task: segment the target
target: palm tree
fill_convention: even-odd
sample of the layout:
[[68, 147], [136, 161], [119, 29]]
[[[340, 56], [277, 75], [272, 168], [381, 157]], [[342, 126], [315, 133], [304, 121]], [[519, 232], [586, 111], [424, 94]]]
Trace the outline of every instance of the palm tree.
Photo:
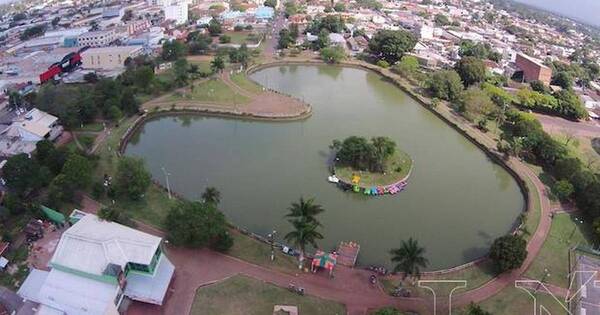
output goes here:
[[406, 241], [402, 241], [401, 247], [397, 249], [393, 249], [389, 252], [392, 256], [391, 260], [395, 265], [393, 271], [396, 272], [404, 272], [404, 280], [408, 275], [418, 278], [420, 277], [420, 268], [425, 268], [429, 264], [428, 260], [424, 257], [425, 249], [419, 246], [418, 242], [411, 237]]
[[215, 206], [219, 204], [220, 202], [220, 192], [214, 187], [207, 187], [201, 196], [205, 203], [209, 203], [215, 205]]
[[285, 240], [293, 244], [299, 248], [300, 255], [299, 256], [299, 268], [301, 268], [304, 260], [305, 254], [305, 249], [307, 245], [311, 245], [316, 248], [318, 247], [316, 241], [324, 238], [317, 230], [320, 224], [316, 221], [308, 221], [304, 218], [299, 219], [291, 220], [290, 219], [290, 223], [294, 226], [294, 230], [285, 235]]
[[291, 219], [288, 221], [293, 225], [294, 229], [293, 231], [285, 235], [285, 240], [293, 244], [299, 248], [300, 254], [299, 258], [300, 268], [304, 259], [306, 246], [311, 245], [316, 248], [317, 246], [316, 241], [321, 239], [324, 237], [316, 230], [322, 225], [316, 218], [317, 215], [325, 210], [319, 205], [315, 203], [313, 198], [305, 200], [302, 196], [298, 202], [293, 202], [289, 208], [288, 207], [289, 213], [285, 216]]
[[322, 207], [314, 202], [314, 197], [306, 200], [301, 196], [299, 202], [293, 202], [289, 208], [289, 212], [285, 217], [299, 219], [304, 219], [308, 222], [316, 223], [317, 227], [321, 225], [315, 217], [315, 216], [324, 211]]

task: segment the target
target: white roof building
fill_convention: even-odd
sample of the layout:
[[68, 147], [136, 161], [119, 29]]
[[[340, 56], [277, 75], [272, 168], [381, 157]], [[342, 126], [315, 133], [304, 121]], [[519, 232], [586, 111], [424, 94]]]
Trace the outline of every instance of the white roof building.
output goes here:
[[39, 310], [48, 311], [42, 314], [91, 315], [116, 315], [124, 295], [134, 300], [160, 305], [163, 301], [174, 272], [174, 266], [161, 251], [161, 238], [115, 223], [102, 220], [90, 213], [83, 216], [78, 215], [70, 218], [77, 223], [64, 232], [49, 264], [51, 271], [33, 270], [23, 284], [18, 293], [23, 298], [40, 304]]

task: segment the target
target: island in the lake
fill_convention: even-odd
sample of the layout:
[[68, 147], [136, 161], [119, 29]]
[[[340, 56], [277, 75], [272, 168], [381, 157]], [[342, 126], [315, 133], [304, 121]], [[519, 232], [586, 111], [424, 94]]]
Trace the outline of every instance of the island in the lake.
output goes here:
[[394, 141], [387, 137], [375, 137], [368, 141], [365, 137], [351, 136], [341, 141], [335, 139], [329, 148], [333, 151], [332, 170], [332, 175], [327, 179], [331, 182], [336, 183], [346, 190], [351, 190], [369, 195], [395, 194], [401, 191], [406, 187], [408, 178], [412, 170], [412, 159], [404, 152], [399, 149]]

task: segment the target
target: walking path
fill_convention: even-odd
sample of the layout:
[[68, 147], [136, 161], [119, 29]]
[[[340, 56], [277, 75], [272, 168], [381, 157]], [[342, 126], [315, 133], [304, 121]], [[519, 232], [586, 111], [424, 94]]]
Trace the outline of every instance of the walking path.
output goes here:
[[[284, 287], [291, 282], [306, 288], [308, 294], [345, 303], [349, 314], [364, 314], [367, 309], [393, 305], [402, 310], [413, 310], [422, 311], [431, 304], [423, 298], [396, 298], [387, 295], [378, 288], [369, 286], [368, 278], [371, 273], [364, 270], [352, 269], [341, 266], [336, 267], [336, 277], [332, 279], [320, 274], [301, 274], [294, 276], [285, 274], [205, 249], [201, 250], [190, 250], [168, 246], [167, 251], [176, 268], [176, 274], [171, 296], [161, 310], [145, 305], [134, 303], [130, 309], [130, 314], [189, 314], [197, 287], [241, 273]], [[527, 244], [528, 256], [520, 268], [501, 275], [475, 289], [454, 295], [452, 303], [454, 308], [467, 305], [471, 302], [480, 302], [493, 296], [508, 286], [513, 286], [515, 280], [522, 279], [522, 276], [530, 266], [541, 249], [550, 229], [552, 208], [546, 193], [545, 186], [528, 166], [516, 158], [511, 158], [506, 162], [514, 171], [533, 183], [531, 194], [539, 194], [541, 202], [541, 211], [539, 224]], [[457, 124], [462, 131], [474, 138], [493, 152], [496, 152], [496, 140], [478, 130], [445, 106], [438, 106], [437, 113], [446, 119]], [[85, 195], [82, 199], [83, 210], [96, 213], [101, 205]], [[160, 236], [164, 236], [163, 232], [137, 221], [138, 229]], [[446, 301], [438, 301], [438, 311], [447, 308]], [[528, 209], [533, 209], [533, 200], [528, 198]], [[234, 84], [229, 79], [225, 79], [227, 85]], [[385, 73], [393, 78], [398, 76], [390, 73]], [[280, 99], [273, 105], [281, 106]]]

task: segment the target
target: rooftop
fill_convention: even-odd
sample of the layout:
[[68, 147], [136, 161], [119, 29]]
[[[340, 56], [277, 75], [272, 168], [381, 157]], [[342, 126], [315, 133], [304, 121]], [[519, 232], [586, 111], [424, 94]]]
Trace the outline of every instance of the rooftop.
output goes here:
[[95, 275], [102, 275], [109, 264], [117, 265], [123, 268], [128, 262], [149, 265], [161, 241], [161, 238], [112, 222], [104, 221], [93, 215], [86, 215], [64, 233], [50, 262], [51, 265], [59, 265]]

